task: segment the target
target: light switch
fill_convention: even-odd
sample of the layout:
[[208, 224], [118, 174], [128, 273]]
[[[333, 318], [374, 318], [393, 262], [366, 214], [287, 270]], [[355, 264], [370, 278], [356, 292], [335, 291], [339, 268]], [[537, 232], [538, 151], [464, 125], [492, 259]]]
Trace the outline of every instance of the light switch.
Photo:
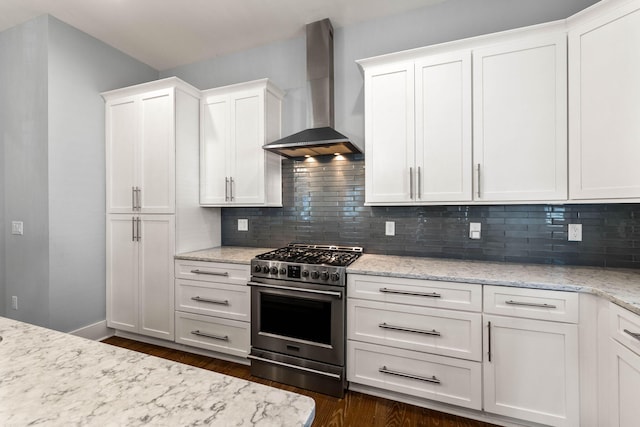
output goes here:
[[12, 225], [11, 233], [14, 235], [23, 235], [23, 222], [21, 221], [12, 221], [11, 225]]
[[394, 236], [395, 234], [395, 222], [393, 221], [386, 221], [385, 224], [385, 235], [388, 236]]
[[469, 224], [469, 238], [472, 239], [480, 239], [481, 237], [481, 223], [475, 223], [473, 222]]
[[238, 231], [248, 231], [248, 219], [238, 219]]

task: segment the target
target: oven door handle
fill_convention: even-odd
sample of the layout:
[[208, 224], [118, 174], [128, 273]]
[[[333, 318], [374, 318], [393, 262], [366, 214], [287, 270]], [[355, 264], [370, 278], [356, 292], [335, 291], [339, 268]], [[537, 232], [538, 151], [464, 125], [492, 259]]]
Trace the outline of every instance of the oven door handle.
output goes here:
[[317, 294], [334, 296], [340, 299], [342, 298], [342, 292], [336, 291], [330, 291], [318, 290], [303, 288], [285, 286], [277, 285], [273, 285], [261, 283], [251, 281], [247, 283], [249, 286], [253, 286], [285, 290], [297, 291], [307, 293], [312, 293]]
[[321, 375], [337, 379], [341, 379], [341, 375], [329, 373], [313, 369], [286, 363], [268, 359], [251, 355], [248, 355], [247, 358], [261, 362], [270, 363], [285, 367], [308, 372], [319, 375]]

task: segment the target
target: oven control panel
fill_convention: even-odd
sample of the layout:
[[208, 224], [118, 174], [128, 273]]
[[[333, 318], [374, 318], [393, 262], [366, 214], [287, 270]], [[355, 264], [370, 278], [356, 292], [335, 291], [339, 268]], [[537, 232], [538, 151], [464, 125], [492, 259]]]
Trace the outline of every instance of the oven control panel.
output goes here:
[[257, 277], [285, 280], [302, 281], [302, 282], [326, 284], [340, 286], [345, 286], [345, 268], [332, 266], [297, 264], [284, 262], [270, 261], [252, 260], [251, 264], [252, 276]]

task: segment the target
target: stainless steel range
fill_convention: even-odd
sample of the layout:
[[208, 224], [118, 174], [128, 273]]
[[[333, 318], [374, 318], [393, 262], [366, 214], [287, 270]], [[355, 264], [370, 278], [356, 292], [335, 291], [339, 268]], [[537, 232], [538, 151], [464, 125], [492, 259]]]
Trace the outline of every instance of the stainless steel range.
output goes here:
[[251, 340], [251, 374], [257, 376], [339, 397], [343, 397], [346, 384], [345, 367], [346, 268], [362, 254], [362, 248], [322, 245], [291, 244], [286, 247], [256, 256], [251, 262], [252, 277], [249, 283], [252, 287], [251, 298], [252, 321]]

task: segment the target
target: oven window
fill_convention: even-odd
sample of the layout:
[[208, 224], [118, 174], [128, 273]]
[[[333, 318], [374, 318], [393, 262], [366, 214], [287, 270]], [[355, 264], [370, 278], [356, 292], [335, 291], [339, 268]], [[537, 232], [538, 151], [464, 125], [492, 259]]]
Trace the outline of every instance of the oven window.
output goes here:
[[260, 320], [260, 328], [263, 332], [325, 344], [331, 344], [331, 302], [302, 298], [261, 293]]

